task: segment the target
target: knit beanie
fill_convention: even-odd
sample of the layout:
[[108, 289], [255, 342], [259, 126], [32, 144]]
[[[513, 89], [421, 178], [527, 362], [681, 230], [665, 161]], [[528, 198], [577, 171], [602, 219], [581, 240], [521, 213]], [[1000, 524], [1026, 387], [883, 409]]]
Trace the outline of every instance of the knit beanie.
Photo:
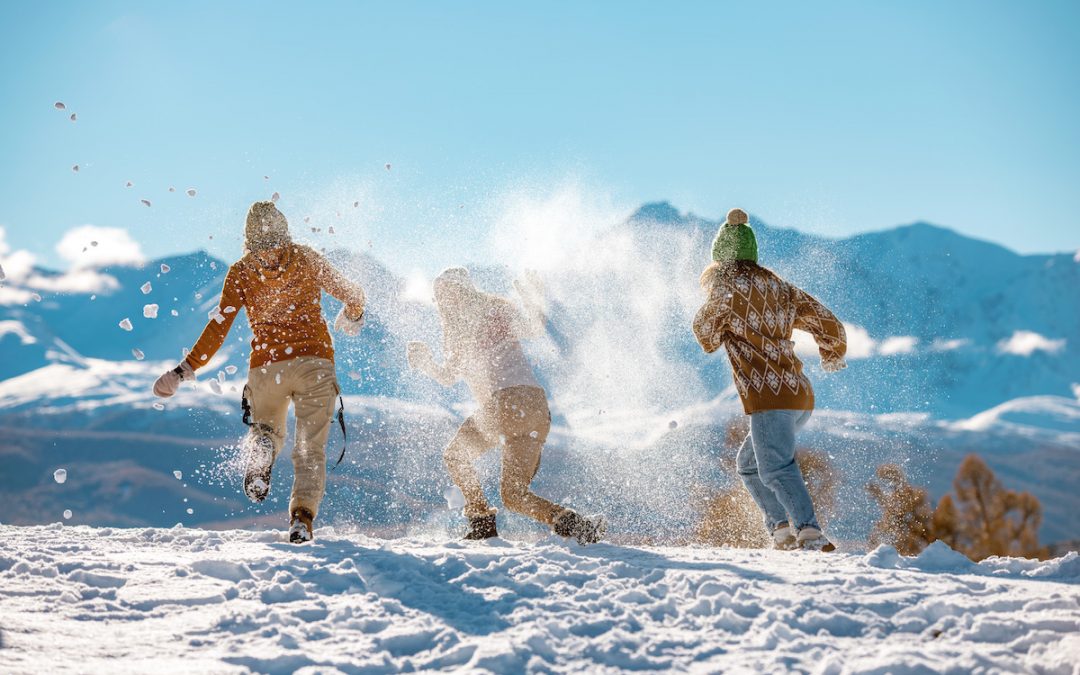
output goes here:
[[250, 251], [259, 251], [269, 249], [291, 241], [286, 218], [276, 207], [272, 201], [260, 201], [252, 204], [246, 218], [245, 239], [245, 248]]
[[726, 221], [720, 228], [713, 242], [712, 251], [712, 260], [719, 262], [744, 260], [756, 263], [758, 258], [756, 238], [752, 229], [748, 224], [748, 217], [744, 210], [738, 209], [733, 209], [728, 213]]

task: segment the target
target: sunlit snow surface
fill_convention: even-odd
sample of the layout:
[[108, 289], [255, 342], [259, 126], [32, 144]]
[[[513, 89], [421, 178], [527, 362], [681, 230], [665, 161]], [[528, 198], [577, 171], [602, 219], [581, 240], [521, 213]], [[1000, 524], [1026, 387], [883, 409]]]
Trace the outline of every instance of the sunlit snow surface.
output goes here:
[[552, 537], [533, 542], [464, 543], [415, 539], [381, 540], [320, 527], [314, 545], [292, 546], [277, 532], [65, 527], [58, 524], [40, 527], [0, 526], [0, 625], [4, 672], [386, 672], [459, 669], [469, 672], [609, 672], [658, 669], [703, 672], [1074, 672], [1080, 641], [1080, 559], [1075, 553], [1047, 562], [995, 559], [976, 565], [938, 544], [912, 560], [884, 547], [865, 555], [682, 548], [639, 548], [602, 544], [583, 548]]

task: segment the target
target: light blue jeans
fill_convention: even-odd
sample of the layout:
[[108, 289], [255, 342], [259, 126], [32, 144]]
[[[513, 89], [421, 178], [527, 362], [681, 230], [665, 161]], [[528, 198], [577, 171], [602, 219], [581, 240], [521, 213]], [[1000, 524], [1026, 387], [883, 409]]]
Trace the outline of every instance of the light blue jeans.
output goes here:
[[795, 431], [806, 423], [812, 414], [811, 410], [767, 410], [750, 414], [750, 431], [737, 453], [737, 470], [745, 486], [764, 515], [765, 525], [771, 533], [781, 522], [788, 522], [794, 529], [799, 530], [808, 526], [819, 527], [814, 511], [812, 500], [795, 459]]

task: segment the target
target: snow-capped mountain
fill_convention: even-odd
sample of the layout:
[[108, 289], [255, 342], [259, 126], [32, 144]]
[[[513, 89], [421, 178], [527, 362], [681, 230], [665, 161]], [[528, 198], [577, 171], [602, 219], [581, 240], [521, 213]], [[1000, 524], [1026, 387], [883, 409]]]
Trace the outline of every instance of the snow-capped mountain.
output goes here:
[[[944, 493], [964, 453], [982, 453], [1010, 488], [1031, 490], [1045, 504], [1044, 540], [1080, 537], [1073, 520], [1080, 440], [1080, 315], [1075, 311], [1080, 265], [1071, 255], [1024, 256], [923, 223], [836, 241], [754, 222], [762, 262], [827, 303], [849, 325], [849, 369], [835, 376], [821, 373], [812, 344], [797, 343], [817, 389], [819, 410], [801, 441], [831, 454], [845, 478], [841, 512], [835, 520], [842, 537], [863, 537], [872, 514], [862, 487], [879, 462], [901, 462], [936, 495]], [[135, 266], [112, 266], [95, 272], [111, 280], [94, 293], [58, 293], [5, 281], [8, 304], [0, 307], [0, 502], [5, 522], [48, 522], [68, 507], [79, 524], [241, 524], [280, 516], [281, 501], [249, 506], [237, 494], [230, 448], [243, 431], [238, 419], [239, 391], [246, 376], [247, 326], [240, 318], [220, 355], [199, 373], [201, 382], [155, 410], [149, 387], [159, 373], [175, 364], [205, 325], [227, 270], [227, 263], [197, 252]], [[555, 422], [537, 489], [584, 509], [603, 510], [613, 517], [613, 528], [674, 535], [693, 527], [693, 511], [669, 508], [728, 481], [718, 466], [728, 421], [740, 414], [725, 358], [701, 353], [688, 327], [703, 298], [696, 282], [718, 223], [686, 215], [663, 203], [645, 205], [627, 221], [602, 230], [584, 245], [550, 259], [540, 271], [548, 299], [549, 334], [528, 347], [551, 397]], [[350, 461], [331, 477], [326, 517], [398, 532], [421, 521], [447, 522], [441, 449], [470, 404], [463, 389], [445, 390], [407, 370], [404, 342], [420, 338], [438, 347], [439, 325], [433, 307], [379, 261], [365, 255], [334, 249], [329, 256], [368, 293], [367, 325], [358, 338], [336, 338], [339, 378], [347, 396]], [[510, 294], [514, 269], [473, 268], [480, 287]], [[290, 480], [288, 462], [278, 462], [273, 495], [280, 500]], [[68, 483], [52, 481], [57, 467], [68, 468]], [[324, 310], [332, 317], [338, 304], [328, 298]], [[60, 278], [59, 273], [37, 270], [38, 278]], [[143, 314], [145, 305], [156, 305], [156, 319]]]

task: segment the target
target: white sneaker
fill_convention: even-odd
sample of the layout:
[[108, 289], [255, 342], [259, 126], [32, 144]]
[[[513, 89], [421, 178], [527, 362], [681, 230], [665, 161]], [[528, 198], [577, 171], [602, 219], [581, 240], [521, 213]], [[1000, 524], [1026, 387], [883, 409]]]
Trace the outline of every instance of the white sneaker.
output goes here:
[[781, 550], [792, 550], [798, 548], [798, 545], [794, 529], [789, 524], [785, 523], [775, 529], [772, 534], [774, 545], [774, 549]]
[[835, 545], [826, 538], [819, 528], [808, 526], [799, 530], [797, 537], [797, 541], [799, 549], [826, 552], [830, 552], [835, 550]]

